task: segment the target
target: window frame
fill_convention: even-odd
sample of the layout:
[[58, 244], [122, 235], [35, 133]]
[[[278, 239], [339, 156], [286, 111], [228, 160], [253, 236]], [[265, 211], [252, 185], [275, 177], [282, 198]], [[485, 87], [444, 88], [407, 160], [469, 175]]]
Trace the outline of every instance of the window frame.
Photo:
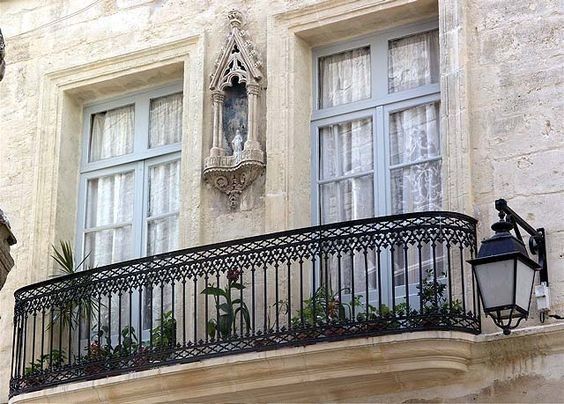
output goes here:
[[[311, 210], [312, 225], [321, 224], [321, 199], [320, 184], [326, 182], [320, 179], [321, 155], [320, 128], [326, 126], [349, 121], [356, 118], [372, 116], [374, 194], [373, 198], [374, 204], [373, 211], [375, 216], [391, 215], [391, 193], [389, 143], [389, 117], [391, 113], [433, 102], [440, 102], [440, 82], [388, 94], [388, 42], [397, 39], [438, 29], [439, 25], [437, 19], [432, 20], [408, 25], [374, 33], [355, 39], [312, 49], [312, 82], [313, 86], [312, 101], [312, 112], [310, 124], [311, 132]], [[370, 45], [371, 98], [323, 109], [319, 108], [319, 64], [320, 58]], [[441, 144], [441, 155], [437, 159], [442, 160], [442, 137], [439, 130], [439, 140]]]
[[[76, 256], [84, 259], [85, 234], [106, 228], [113, 229], [121, 226], [108, 225], [86, 228], [87, 200], [87, 185], [89, 180], [107, 175], [133, 171], [135, 175], [134, 180], [134, 191], [133, 210], [131, 226], [131, 259], [146, 256], [147, 251], [148, 211], [148, 174], [150, 166], [176, 160], [182, 165], [181, 153], [182, 149], [182, 139], [177, 143], [149, 148], [149, 113], [151, 100], [170, 95], [183, 93], [183, 84], [180, 80], [167, 85], [113, 98], [105, 101], [87, 104], [83, 105], [83, 114], [82, 137], [77, 213], [75, 245]], [[134, 126], [133, 149], [132, 153], [91, 162], [89, 160], [92, 116], [97, 113], [134, 104]], [[172, 213], [166, 215], [179, 214], [179, 211]], [[183, 116], [185, 107], [183, 104]]]

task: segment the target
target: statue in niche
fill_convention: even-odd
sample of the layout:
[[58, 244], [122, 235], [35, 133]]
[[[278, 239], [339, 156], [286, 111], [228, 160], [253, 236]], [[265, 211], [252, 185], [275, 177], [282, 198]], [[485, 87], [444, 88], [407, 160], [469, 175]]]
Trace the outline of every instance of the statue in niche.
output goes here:
[[243, 150], [243, 139], [242, 137], [239, 129], [238, 128], [232, 142], [233, 155], [235, 158], [238, 163], [241, 159], [241, 155]]
[[259, 55], [246, 31], [242, 29], [244, 16], [238, 11], [232, 10], [227, 14], [231, 29], [216, 61], [210, 80], [211, 99], [213, 104], [213, 126], [210, 153], [204, 162], [203, 176], [205, 181], [227, 195], [230, 208], [235, 210], [239, 204], [241, 193], [265, 171], [265, 155], [259, 140], [259, 122], [260, 116], [258, 100], [264, 88], [261, 82], [263, 77], [261, 72], [262, 62]]
[[244, 144], [247, 139], [247, 134], [246, 127], [248, 115], [248, 100], [245, 85], [240, 83], [235, 79], [233, 85], [225, 88], [225, 98], [223, 108], [223, 130], [226, 146], [226, 155], [234, 155], [233, 142], [238, 130], [242, 140], [241, 144]]

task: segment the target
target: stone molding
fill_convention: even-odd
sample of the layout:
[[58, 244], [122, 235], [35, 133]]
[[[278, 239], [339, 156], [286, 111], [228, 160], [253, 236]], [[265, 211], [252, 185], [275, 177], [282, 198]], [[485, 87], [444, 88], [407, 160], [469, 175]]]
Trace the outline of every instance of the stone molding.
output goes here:
[[107, 402], [200, 402], [343, 401], [384, 394], [392, 394], [404, 391], [440, 387], [445, 390], [448, 385], [476, 383], [476, 374], [485, 376], [498, 372], [505, 366], [513, 366], [522, 361], [564, 352], [564, 324], [518, 329], [509, 338], [501, 334], [473, 335], [458, 332], [436, 331], [418, 332], [323, 343], [306, 346], [220, 357], [182, 365], [171, 366], [92, 381], [79, 382], [16, 396], [10, 400], [10, 404], [65, 401], [90, 403]]

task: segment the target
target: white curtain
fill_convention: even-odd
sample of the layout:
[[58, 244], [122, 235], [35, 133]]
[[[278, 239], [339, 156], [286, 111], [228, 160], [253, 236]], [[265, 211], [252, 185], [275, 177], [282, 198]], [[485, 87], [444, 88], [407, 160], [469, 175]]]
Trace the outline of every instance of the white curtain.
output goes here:
[[171, 162], [151, 166], [149, 170], [149, 200], [147, 250], [147, 254], [151, 255], [176, 249], [178, 244], [178, 222], [179, 200], [180, 160], [176, 160]]
[[326, 108], [370, 98], [370, 47], [365, 47], [321, 58], [319, 62], [319, 88], [319, 108]]
[[430, 103], [394, 113], [390, 115], [390, 154], [391, 165], [404, 164], [409, 165], [391, 170], [392, 200], [392, 210], [394, 214], [440, 209], [442, 196], [441, 183], [441, 167], [440, 160], [426, 161], [440, 156], [439, 123], [439, 103]]
[[439, 78], [439, 51], [438, 30], [427, 32], [395, 40], [389, 42], [388, 57], [388, 87], [390, 93], [396, 92], [418, 87], [424, 85], [438, 82]]
[[92, 122], [92, 126], [89, 161], [93, 162], [99, 160], [128, 154], [133, 151], [134, 126], [134, 107], [133, 105], [98, 113], [93, 115]]
[[182, 93], [158, 98], [151, 100], [150, 107], [149, 147], [155, 147], [169, 144], [180, 143], [182, 136]]
[[[368, 118], [328, 126], [320, 129], [321, 151], [321, 170], [320, 175], [322, 180], [329, 180], [320, 185], [321, 201], [321, 220], [323, 224], [372, 217], [374, 213], [374, 203], [373, 174], [367, 172], [373, 169], [372, 136], [372, 120]], [[334, 293], [338, 293], [339, 285], [344, 295], [350, 294], [354, 283], [355, 294], [360, 293], [366, 298], [366, 270], [368, 269], [369, 285], [373, 289], [376, 284], [374, 269], [374, 256], [371, 252], [368, 257], [368, 268], [364, 260], [364, 255], [360, 252], [355, 252], [353, 257], [348, 252], [341, 260], [341, 283], [338, 282], [338, 258], [334, 256], [328, 262], [328, 272], [330, 279], [330, 285]], [[353, 174], [353, 178], [342, 178]]]
[[[442, 206], [441, 160], [432, 160], [440, 156], [439, 117], [439, 103], [431, 103], [404, 110], [390, 115], [390, 159], [392, 165], [401, 164], [405, 166], [391, 170], [391, 190], [393, 214], [434, 210], [440, 210]], [[410, 246], [406, 256], [402, 248], [396, 252], [394, 270], [396, 286], [405, 285], [406, 281], [406, 267], [408, 279], [407, 283], [417, 283], [419, 279], [419, 253], [416, 246]], [[421, 253], [423, 277], [436, 263], [436, 271], [439, 278], [443, 270], [443, 251], [442, 246], [438, 245], [435, 250], [435, 259], [430, 245], [424, 244]], [[412, 294], [417, 293], [412, 290]]]
[[131, 229], [134, 195], [134, 172], [126, 172], [92, 179], [88, 181], [87, 194], [87, 228], [105, 227], [104, 229], [86, 233], [84, 254], [90, 254], [89, 261], [91, 266], [100, 266], [131, 258]]

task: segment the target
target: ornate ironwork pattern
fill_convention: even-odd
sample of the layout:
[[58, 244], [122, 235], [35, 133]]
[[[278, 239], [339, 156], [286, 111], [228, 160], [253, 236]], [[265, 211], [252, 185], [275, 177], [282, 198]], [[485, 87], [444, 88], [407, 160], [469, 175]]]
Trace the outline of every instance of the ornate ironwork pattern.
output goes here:
[[466, 260], [474, 256], [476, 248], [476, 220], [453, 212], [426, 212], [367, 219], [299, 229], [182, 250], [115, 264], [26, 286], [16, 292], [11, 377], [11, 395], [37, 390], [67, 382], [90, 379], [217, 356], [354, 337], [422, 330], [455, 330], [472, 333], [480, 333], [480, 316], [474, 280]]

